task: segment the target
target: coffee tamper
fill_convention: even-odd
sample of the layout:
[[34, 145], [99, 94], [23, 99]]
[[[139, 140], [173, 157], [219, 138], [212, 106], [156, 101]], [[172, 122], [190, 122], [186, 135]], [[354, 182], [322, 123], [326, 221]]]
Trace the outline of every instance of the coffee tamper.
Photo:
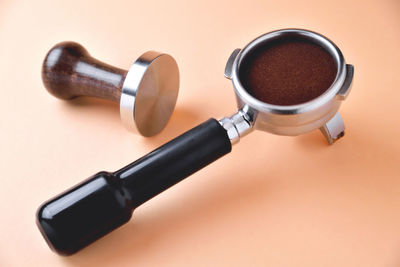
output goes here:
[[[86, 180], [43, 204], [37, 211], [37, 225], [51, 248], [58, 253], [64, 255], [72, 254], [130, 220], [133, 211], [143, 203], [231, 151], [232, 145], [238, 143], [241, 138], [257, 129], [275, 134], [291, 136], [302, 134], [320, 128], [331, 143], [344, 135], [344, 124], [338, 112], [339, 107], [350, 91], [353, 75], [353, 66], [345, 63], [344, 57], [338, 47], [326, 37], [311, 31], [296, 29], [284, 29], [265, 34], [255, 39], [242, 49], [236, 49], [228, 60], [224, 75], [232, 81], [237, 99], [238, 111], [232, 115], [218, 120], [212, 118], [188, 131], [143, 157], [115, 172], [99, 172]], [[292, 43], [306, 44], [329, 55], [334, 68], [332, 80], [321, 94], [305, 102], [291, 105], [277, 105], [261, 101], [249, 93], [249, 89], [243, 79], [243, 73], [247, 71], [246, 64], [258, 49], [270, 49], [271, 44], [288, 43], [290, 51]], [[308, 71], [312, 71], [318, 77], [321, 69], [310, 64]], [[290, 59], [289, 65], [282, 68], [297, 66], [295, 59]], [[281, 52], [273, 56], [282, 57]], [[310, 50], [302, 55], [312, 54]]]
[[63, 99], [69, 99], [80, 96], [88, 96], [101, 98], [120, 103], [120, 114], [123, 124], [130, 130], [137, 130], [142, 136], [152, 136], [160, 132], [167, 123], [175, 107], [179, 89], [179, 72], [177, 64], [172, 56], [154, 51], [149, 51], [143, 54], [136, 60], [128, 71], [106, 64], [92, 57], [83, 46], [74, 42], [63, 42], [54, 46], [48, 53], [43, 63], [42, 72], [43, 83], [48, 91], [56, 97]]

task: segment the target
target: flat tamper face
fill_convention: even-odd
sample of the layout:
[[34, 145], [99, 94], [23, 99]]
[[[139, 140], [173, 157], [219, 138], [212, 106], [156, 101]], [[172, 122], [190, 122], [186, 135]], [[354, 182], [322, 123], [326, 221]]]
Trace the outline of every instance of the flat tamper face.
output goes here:
[[120, 103], [120, 110], [121, 118], [124, 124], [128, 129], [132, 130], [136, 128], [143, 136], [152, 136], [160, 132], [166, 125], [174, 109], [178, 95], [179, 81], [179, 70], [176, 62], [170, 55], [149, 51], [142, 55], [132, 66], [127, 75], [122, 88]]

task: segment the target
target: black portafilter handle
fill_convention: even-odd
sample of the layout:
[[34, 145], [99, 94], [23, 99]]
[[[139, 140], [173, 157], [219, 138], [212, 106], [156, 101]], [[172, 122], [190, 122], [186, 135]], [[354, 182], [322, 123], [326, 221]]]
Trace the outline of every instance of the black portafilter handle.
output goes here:
[[37, 224], [41, 232], [51, 249], [62, 255], [71, 255], [86, 246], [130, 220], [133, 210], [148, 200], [202, 168], [231, 151], [231, 143], [226, 131], [216, 119], [211, 119], [197, 126], [136, 161], [113, 173], [105, 172], [98, 173], [72, 188], [41, 205], [37, 212]]

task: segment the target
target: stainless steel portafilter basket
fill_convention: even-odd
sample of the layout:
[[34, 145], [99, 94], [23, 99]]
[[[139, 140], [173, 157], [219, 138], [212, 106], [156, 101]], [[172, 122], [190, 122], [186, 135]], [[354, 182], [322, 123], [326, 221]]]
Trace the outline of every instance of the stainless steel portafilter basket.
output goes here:
[[[115, 172], [99, 172], [81, 183], [44, 203], [37, 211], [37, 225], [51, 248], [58, 253], [64, 255], [72, 254], [130, 220], [134, 209], [158, 194], [231, 151], [232, 145], [255, 128], [278, 135], [298, 135], [319, 128], [331, 144], [344, 134], [344, 124], [338, 112], [341, 103], [349, 93], [353, 74], [353, 67], [345, 63], [342, 53], [331, 41], [319, 34], [310, 31], [295, 29], [286, 29], [268, 33], [254, 40], [241, 50], [236, 48], [229, 59], [225, 71], [225, 76], [232, 80], [237, 98], [238, 112], [231, 116], [220, 120], [210, 119], [169, 142], [143, 157]], [[240, 80], [240, 67], [244, 59], [256, 48], [269, 42], [287, 37], [305, 40], [318, 44], [332, 55], [337, 65], [337, 73], [334, 81], [324, 93], [308, 102], [290, 106], [271, 105], [260, 101], [250, 95]]]
[[[337, 46], [331, 41], [325, 37], [317, 33], [311, 31], [298, 29], [287, 29], [271, 32], [263, 35], [255, 39], [242, 49], [237, 49], [233, 51], [226, 65], [225, 72], [225, 77], [232, 80], [237, 100], [238, 112], [230, 117], [219, 120], [227, 131], [232, 143], [238, 142], [241, 137], [256, 129], [280, 135], [293, 136], [299, 135], [319, 128], [324, 135], [331, 144], [344, 135], [345, 126], [341, 117], [338, 111], [341, 104], [349, 94], [353, 77], [354, 69], [352, 65], [346, 64], [343, 55]], [[284, 106], [269, 104], [261, 101], [251, 95], [243, 85], [240, 79], [240, 66], [243, 61], [252, 51], [258, 47], [283, 38], [291, 38], [305, 40], [316, 44], [324, 48], [333, 58], [337, 67], [337, 73], [334, 81], [329, 88], [323, 94], [308, 102], [296, 105]]]

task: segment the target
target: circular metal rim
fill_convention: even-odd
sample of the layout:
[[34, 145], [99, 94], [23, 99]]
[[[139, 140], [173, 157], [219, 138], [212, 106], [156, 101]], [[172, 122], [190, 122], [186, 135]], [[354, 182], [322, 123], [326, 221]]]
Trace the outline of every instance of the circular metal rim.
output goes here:
[[[305, 113], [318, 108], [330, 101], [335, 97], [341, 88], [345, 79], [346, 73], [346, 66], [344, 58], [338, 47], [331, 41], [327, 38], [315, 32], [301, 29], [285, 29], [281, 30], [273, 31], [260, 36], [253, 40], [240, 51], [233, 65], [232, 81], [233, 81], [235, 93], [243, 102], [255, 110], [267, 113], [282, 114], [294, 114]], [[248, 93], [240, 81], [239, 76], [239, 68], [242, 61], [250, 52], [258, 46], [266, 42], [286, 36], [290, 36], [296, 35], [320, 45], [328, 51], [333, 57], [337, 65], [337, 74], [333, 83], [323, 94], [307, 102], [295, 105], [289, 105], [285, 106], [275, 105], [263, 102], [257, 99]]]
[[[147, 137], [156, 135], [158, 133], [165, 127], [171, 116], [175, 107], [179, 90], [179, 71], [178, 66], [174, 58], [170, 55], [153, 51], [148, 51], [140, 56], [132, 65], [127, 74], [122, 87], [120, 101], [120, 115], [123, 125], [130, 131], [138, 131], [142, 135]], [[136, 103], [139, 93], [142, 89], [142, 82], [145, 75], [151, 65], [161, 57], [167, 57], [173, 61], [175, 65], [170, 71], [175, 71], [178, 78], [177, 83], [177, 87], [173, 89], [176, 91], [175, 97], [172, 104], [171, 111], [163, 122], [158, 131], [150, 134], [146, 133], [138, 123], [136, 119], [137, 109]]]

